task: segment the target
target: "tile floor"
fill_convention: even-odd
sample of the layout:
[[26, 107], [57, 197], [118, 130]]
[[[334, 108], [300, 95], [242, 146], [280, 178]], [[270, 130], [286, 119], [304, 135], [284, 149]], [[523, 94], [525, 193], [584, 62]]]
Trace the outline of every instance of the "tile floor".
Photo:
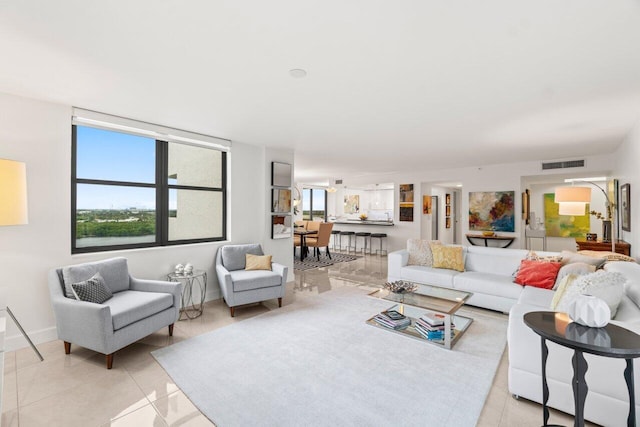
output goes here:
[[[221, 300], [207, 302], [204, 315], [199, 318], [176, 323], [173, 337], [169, 337], [164, 329], [116, 353], [112, 371], [105, 370], [104, 356], [72, 345], [72, 355], [65, 355], [62, 342], [56, 341], [37, 345], [46, 360], [41, 363], [29, 348], [7, 353], [5, 360], [2, 420], [2, 427], [59, 426], [213, 426], [186, 397], [150, 354], [153, 350], [278, 308], [277, 301], [271, 301], [238, 309], [235, 318], [230, 318], [228, 309]], [[366, 256], [355, 261], [337, 264], [327, 268], [310, 270], [296, 274], [294, 283], [289, 285], [283, 304], [292, 304], [302, 298], [309, 298], [340, 286], [380, 286], [386, 279], [386, 257]], [[542, 417], [540, 405], [528, 401], [512, 399], [507, 388], [507, 356], [505, 352], [483, 411], [478, 426], [540, 426]], [[573, 424], [573, 417], [552, 410], [551, 422], [567, 425]]]

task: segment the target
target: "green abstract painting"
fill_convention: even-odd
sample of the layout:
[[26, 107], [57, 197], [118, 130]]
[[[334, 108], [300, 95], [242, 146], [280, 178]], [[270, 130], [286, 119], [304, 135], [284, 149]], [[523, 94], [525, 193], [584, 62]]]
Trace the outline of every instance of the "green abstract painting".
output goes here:
[[579, 216], [559, 215], [559, 204], [554, 201], [555, 193], [544, 193], [544, 211], [546, 235], [550, 237], [585, 237], [586, 233], [590, 233], [590, 226], [589, 203], [585, 208], [585, 215]]

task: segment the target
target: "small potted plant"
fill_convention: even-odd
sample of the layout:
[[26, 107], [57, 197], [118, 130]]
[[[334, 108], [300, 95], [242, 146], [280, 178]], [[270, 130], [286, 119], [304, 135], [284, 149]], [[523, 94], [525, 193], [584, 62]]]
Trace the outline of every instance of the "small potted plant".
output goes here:
[[359, 219], [363, 221], [367, 220], [368, 217], [367, 214], [363, 214], [365, 213], [361, 214], [360, 213]]

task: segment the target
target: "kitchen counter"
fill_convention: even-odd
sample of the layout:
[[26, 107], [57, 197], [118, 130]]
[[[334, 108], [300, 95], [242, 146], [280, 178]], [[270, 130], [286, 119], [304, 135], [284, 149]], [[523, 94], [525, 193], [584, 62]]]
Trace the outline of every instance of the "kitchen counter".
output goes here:
[[382, 220], [377, 221], [377, 220], [336, 220], [333, 224], [354, 225], [360, 225], [383, 226], [394, 226], [395, 223]]

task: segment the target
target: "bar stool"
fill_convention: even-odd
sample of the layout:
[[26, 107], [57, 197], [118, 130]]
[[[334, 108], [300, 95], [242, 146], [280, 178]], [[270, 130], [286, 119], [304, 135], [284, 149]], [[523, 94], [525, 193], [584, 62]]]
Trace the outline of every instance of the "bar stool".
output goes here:
[[362, 237], [364, 242], [364, 245], [362, 249], [363, 254], [366, 254], [367, 244], [367, 238], [371, 238], [372, 233], [368, 232], [359, 232], [355, 233], [355, 246], [356, 252], [358, 251], [357, 246], [358, 237]]
[[372, 233], [370, 237], [371, 243], [371, 251], [373, 247], [373, 239], [376, 238], [380, 239], [380, 244], [379, 249], [376, 250], [376, 254], [382, 256], [382, 252], [384, 252], [386, 256], [387, 254], [387, 250], [383, 248], [383, 240], [387, 238], [387, 234], [385, 233]]
[[335, 251], [336, 249], [336, 239], [337, 241], [340, 236], [339, 236], [341, 232], [338, 230], [333, 230], [332, 229], [331, 234], [333, 241], [332, 249]]
[[[354, 245], [352, 247], [352, 237], [355, 237], [355, 232], [351, 231], [341, 231], [340, 234], [340, 245], [342, 241], [342, 237], [348, 237], [347, 249], [347, 253], [349, 253], [352, 248], [354, 252], [356, 251], [355, 246], [355, 239], [353, 239], [353, 241]], [[342, 250], [342, 244], [339, 249]]]

